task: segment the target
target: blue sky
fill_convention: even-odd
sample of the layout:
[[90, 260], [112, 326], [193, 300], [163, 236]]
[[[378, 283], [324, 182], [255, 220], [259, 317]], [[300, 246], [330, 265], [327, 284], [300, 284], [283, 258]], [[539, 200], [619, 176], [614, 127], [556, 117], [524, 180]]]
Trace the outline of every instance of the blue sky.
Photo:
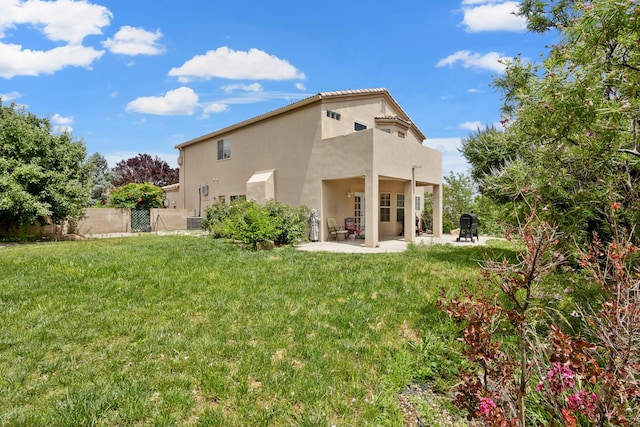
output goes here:
[[546, 38], [525, 31], [524, 22], [513, 14], [518, 2], [501, 0], [397, 1], [312, 2], [280, 0], [265, 2], [253, 0], [217, 1], [189, 0], [82, 0], [0, 0], [0, 94], [5, 104], [13, 101], [39, 116], [48, 116], [59, 130], [67, 130], [86, 144], [89, 153], [100, 152], [111, 163], [143, 153], [157, 155], [176, 167], [176, 144], [280, 107], [319, 92], [386, 87], [428, 139], [424, 144], [444, 151], [443, 173], [467, 171], [466, 163], [456, 150], [461, 140], [478, 127], [500, 123], [500, 96], [490, 85], [492, 77], [502, 72], [501, 58], [511, 58], [519, 54], [536, 62], [545, 50]]

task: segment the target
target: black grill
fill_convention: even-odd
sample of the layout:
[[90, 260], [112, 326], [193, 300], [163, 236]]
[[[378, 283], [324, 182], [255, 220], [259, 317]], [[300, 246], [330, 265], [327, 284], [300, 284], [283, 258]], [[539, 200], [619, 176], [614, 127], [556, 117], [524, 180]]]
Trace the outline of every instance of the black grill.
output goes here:
[[469, 238], [473, 244], [474, 238], [478, 239], [478, 217], [473, 213], [461, 215], [460, 220], [460, 227], [459, 236], [456, 240], [459, 242], [461, 239], [465, 239], [465, 241]]

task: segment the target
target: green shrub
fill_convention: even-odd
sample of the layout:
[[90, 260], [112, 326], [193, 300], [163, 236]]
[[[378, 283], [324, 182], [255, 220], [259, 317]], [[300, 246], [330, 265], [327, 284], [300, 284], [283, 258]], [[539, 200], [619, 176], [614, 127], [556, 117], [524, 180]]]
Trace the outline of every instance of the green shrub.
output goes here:
[[234, 237], [247, 244], [254, 246], [260, 242], [271, 241], [275, 241], [278, 234], [278, 228], [281, 223], [280, 218], [271, 217], [264, 207], [259, 205], [254, 202], [244, 202], [245, 208], [243, 214], [232, 217], [232, 222], [234, 225]]
[[232, 236], [230, 224], [231, 218], [233, 215], [232, 210], [238, 206], [238, 202], [233, 202], [229, 204], [223, 203], [216, 203], [210, 206], [205, 209], [205, 217], [201, 223], [201, 228], [208, 231], [214, 238], [231, 238]]
[[163, 189], [148, 182], [146, 183], [130, 183], [112, 190], [109, 197], [108, 206], [120, 208], [140, 209], [163, 208], [164, 194]]
[[264, 206], [272, 218], [279, 218], [281, 221], [278, 227], [278, 234], [273, 242], [279, 245], [294, 244], [298, 243], [304, 239], [307, 229], [307, 220], [310, 212], [309, 208], [305, 206], [293, 207], [270, 199]]
[[214, 238], [229, 238], [239, 240], [254, 247], [258, 242], [272, 241], [278, 245], [294, 244], [303, 240], [306, 229], [306, 222], [309, 209], [303, 206], [296, 208], [271, 200], [264, 205], [260, 205], [253, 201], [235, 201], [229, 204], [221, 203], [214, 204], [205, 210], [206, 214], [202, 224], [202, 228], [209, 231]]

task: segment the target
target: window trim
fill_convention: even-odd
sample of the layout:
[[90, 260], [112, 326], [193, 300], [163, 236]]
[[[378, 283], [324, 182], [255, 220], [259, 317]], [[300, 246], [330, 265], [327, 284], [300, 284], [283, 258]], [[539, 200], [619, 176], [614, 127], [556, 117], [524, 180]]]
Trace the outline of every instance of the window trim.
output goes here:
[[[404, 221], [405, 209], [405, 194], [403, 193], [397, 193], [396, 196], [396, 221], [398, 222], [402, 222]], [[402, 214], [399, 213], [402, 212]]]
[[391, 222], [391, 192], [379, 192], [379, 222]]
[[224, 138], [217, 141], [217, 160], [225, 160], [230, 158], [231, 156], [231, 148], [230, 139], [228, 138]]

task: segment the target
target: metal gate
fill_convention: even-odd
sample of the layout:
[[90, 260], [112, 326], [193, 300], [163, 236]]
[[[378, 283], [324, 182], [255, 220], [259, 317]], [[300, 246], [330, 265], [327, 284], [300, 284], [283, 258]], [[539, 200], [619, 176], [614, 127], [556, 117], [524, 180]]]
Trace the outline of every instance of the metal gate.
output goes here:
[[146, 209], [131, 209], [131, 232], [151, 232], [150, 214], [150, 210]]

